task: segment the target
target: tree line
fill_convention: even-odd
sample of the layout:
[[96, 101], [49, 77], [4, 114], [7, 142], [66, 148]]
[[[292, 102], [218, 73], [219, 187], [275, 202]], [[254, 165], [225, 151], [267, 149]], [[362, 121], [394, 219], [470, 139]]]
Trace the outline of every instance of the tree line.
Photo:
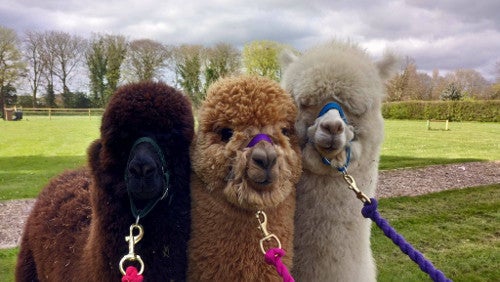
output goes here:
[[[18, 105], [37, 107], [105, 107], [110, 97], [120, 84], [144, 80], [163, 80], [184, 91], [192, 100], [195, 107], [199, 106], [209, 85], [220, 77], [241, 73], [263, 75], [279, 81], [281, 74], [278, 57], [280, 52], [285, 48], [291, 49], [298, 53], [293, 47], [269, 40], [257, 40], [245, 44], [241, 50], [229, 44], [222, 42], [209, 47], [195, 44], [170, 45], [149, 39], [130, 40], [121, 35], [105, 34], [94, 34], [88, 38], [59, 31], [27, 31], [19, 36], [14, 30], [0, 26], [0, 107]], [[488, 82], [475, 70], [459, 70], [441, 77], [436, 69], [432, 76], [417, 71], [417, 66], [413, 59], [407, 57], [399, 72], [387, 83], [388, 101], [413, 100], [458, 99], [470, 98], [475, 99], [500, 99], [500, 62], [497, 63], [497, 78], [495, 83]]]
[[443, 76], [440, 75], [438, 69], [434, 70], [431, 76], [423, 72], [418, 72], [415, 60], [410, 57], [406, 57], [403, 61], [400, 71], [391, 79], [386, 83], [388, 95], [386, 101], [428, 100], [468, 100], [466, 99], [481, 100], [500, 99], [500, 61], [496, 63], [495, 67], [496, 79], [494, 83], [488, 82], [478, 71], [471, 69], [458, 69]]

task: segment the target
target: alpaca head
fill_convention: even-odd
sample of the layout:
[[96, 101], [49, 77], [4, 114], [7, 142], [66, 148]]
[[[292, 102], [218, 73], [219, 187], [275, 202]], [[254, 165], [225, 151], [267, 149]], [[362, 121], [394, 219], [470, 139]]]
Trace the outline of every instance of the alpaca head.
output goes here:
[[[375, 64], [361, 48], [349, 43], [331, 42], [312, 49], [298, 57], [290, 53], [283, 54], [281, 59], [285, 69], [282, 79], [282, 85], [293, 97], [299, 108], [299, 115], [296, 127], [303, 152], [304, 167], [314, 173], [325, 174], [333, 171], [324, 165], [325, 159], [336, 167], [343, 167], [348, 161], [349, 156], [355, 160], [361, 155], [364, 148], [368, 148], [364, 142], [372, 141], [371, 146], [375, 148], [381, 141], [383, 134], [383, 129], [380, 106], [385, 93], [383, 80], [389, 77], [396, 62], [395, 56], [388, 54], [379, 62]], [[323, 110], [328, 103], [335, 103], [340, 107], [333, 107], [329, 110]]]
[[122, 86], [113, 95], [102, 118], [101, 133], [101, 138], [95, 142], [89, 151], [89, 158], [91, 166], [94, 172], [103, 171], [112, 176], [109, 180], [116, 182], [116, 179], [126, 179], [126, 181], [103, 187], [113, 187], [110, 192], [119, 197], [129, 194], [139, 202], [161, 197], [167, 187], [172, 190], [177, 189], [179, 178], [188, 178], [189, 166], [189, 148], [194, 132], [193, 117], [189, 100], [179, 91], [161, 82], [141, 82]]
[[290, 194], [299, 178], [301, 167], [298, 144], [294, 129], [296, 114], [296, 108], [291, 97], [275, 82], [262, 77], [243, 76], [219, 80], [209, 88], [206, 99], [200, 109], [198, 132], [192, 153], [192, 164], [195, 172], [215, 197], [222, 197], [233, 205], [252, 210], [274, 207], [280, 203]]

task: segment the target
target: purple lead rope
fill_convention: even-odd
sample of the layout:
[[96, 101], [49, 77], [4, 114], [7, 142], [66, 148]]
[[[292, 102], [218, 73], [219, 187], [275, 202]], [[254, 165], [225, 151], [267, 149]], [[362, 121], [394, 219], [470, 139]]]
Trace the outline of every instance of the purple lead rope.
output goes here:
[[[347, 168], [349, 164], [350, 151], [350, 147], [346, 147], [346, 151], [347, 159], [346, 164], [342, 167], [336, 169], [343, 174], [345, 180], [348, 184], [350, 189], [354, 191], [359, 199], [364, 202], [364, 207], [362, 209], [362, 214], [365, 218], [369, 218], [376, 223], [379, 228], [383, 231], [385, 235], [389, 238], [400, 248], [402, 252], [409, 256], [414, 262], [418, 264], [421, 270], [428, 274], [433, 281], [439, 282], [452, 281], [444, 275], [444, 273], [434, 267], [432, 263], [425, 258], [422, 253], [419, 252], [391, 227], [387, 221], [381, 217], [377, 210], [377, 201], [373, 198], [369, 198], [358, 189], [354, 180], [351, 176], [347, 174]], [[330, 110], [337, 110], [345, 123], [348, 124], [347, 119], [339, 103], [331, 102], [325, 105], [321, 110], [318, 117], [320, 117]], [[323, 157], [323, 164], [331, 166], [330, 161]]]
[[399, 235], [390, 225], [386, 220], [381, 217], [377, 210], [378, 203], [374, 198], [370, 198], [371, 203], [367, 202], [364, 203], [364, 207], [362, 209], [362, 214], [365, 218], [369, 218], [374, 221], [377, 225], [384, 233], [388, 237], [400, 248], [402, 252], [409, 256], [414, 262], [418, 264], [421, 270], [428, 274], [433, 281], [439, 282], [452, 281], [445, 276], [443, 272], [435, 268], [432, 263], [425, 258], [423, 254], [413, 248], [413, 246], [406, 241], [403, 236]]

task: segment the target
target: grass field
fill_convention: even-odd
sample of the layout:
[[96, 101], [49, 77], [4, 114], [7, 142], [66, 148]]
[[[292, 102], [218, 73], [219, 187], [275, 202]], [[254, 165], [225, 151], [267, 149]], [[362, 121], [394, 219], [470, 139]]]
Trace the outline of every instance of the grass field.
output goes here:
[[[500, 275], [500, 212], [499, 208], [500, 190], [500, 184], [487, 186], [441, 192], [415, 197], [406, 197], [386, 199], [381, 199], [379, 205], [379, 212], [409, 242], [429, 259], [436, 267], [444, 272], [446, 276], [456, 282], [487, 281], [499, 281]], [[379, 271], [378, 281], [431, 281], [428, 276], [424, 273], [385, 236], [377, 226], [373, 224], [372, 247]]]
[[[0, 122], [0, 200], [35, 197], [50, 178], [64, 170], [84, 165], [86, 158], [86, 149], [92, 140], [97, 139], [99, 135], [100, 117], [89, 117], [53, 117], [51, 121], [46, 117], [33, 117], [17, 122]], [[427, 130], [425, 121], [411, 121], [387, 120], [385, 124], [385, 139], [383, 145], [380, 166], [381, 170], [408, 167], [416, 167], [437, 164], [453, 163], [480, 160], [500, 160], [500, 123], [450, 123], [451, 131], [435, 130]]]
[[[450, 122], [450, 131], [438, 130], [427, 130], [426, 121], [385, 120], [385, 139], [383, 144], [380, 165], [380, 170], [408, 167], [415, 167], [439, 164], [457, 163], [462, 162], [492, 160], [500, 160], [500, 123], [454, 122]], [[444, 125], [438, 125], [434, 127], [444, 129]]]
[[92, 140], [96, 139], [99, 135], [100, 117], [94, 117], [90, 119], [86, 117], [53, 117], [51, 121], [46, 117], [31, 117], [17, 122], [8, 122], [0, 121], [0, 200], [35, 197], [50, 178], [66, 169], [70, 169], [83, 165], [86, 159], [86, 149]]
[[[441, 192], [422, 196], [381, 199], [379, 203], [379, 211], [408, 242], [421, 252], [439, 269], [455, 282], [497, 281], [500, 276], [500, 240], [499, 227], [500, 217], [498, 200], [500, 196], [500, 184], [488, 186]], [[378, 282], [410, 282], [431, 281], [429, 277], [424, 273], [387, 238], [383, 234], [377, 227], [373, 224], [372, 241], [373, 251], [379, 273]], [[13, 281], [13, 274], [18, 248], [5, 250], [0, 250], [0, 281]]]
[[[403, 236], [430, 259], [439, 268], [455, 281], [497, 281], [500, 276], [500, 217], [499, 210], [500, 184], [490, 186], [430, 194], [425, 196], [384, 199], [380, 201], [380, 213], [389, 220]], [[0, 122], [0, 200], [35, 197], [51, 177], [67, 169], [83, 165], [86, 158], [86, 149], [90, 142], [99, 136], [100, 117], [57, 117], [50, 120], [45, 117], [33, 117], [18, 122]], [[382, 150], [380, 169], [389, 169], [473, 161], [500, 160], [500, 123], [450, 123], [451, 131], [437, 130], [427, 130], [426, 121], [411, 121], [387, 120], [385, 124], [385, 139]], [[372, 243], [379, 271], [379, 281], [430, 281], [424, 273], [392, 244], [377, 228], [373, 227]], [[0, 281], [12, 281], [15, 259], [18, 249], [0, 250]]]

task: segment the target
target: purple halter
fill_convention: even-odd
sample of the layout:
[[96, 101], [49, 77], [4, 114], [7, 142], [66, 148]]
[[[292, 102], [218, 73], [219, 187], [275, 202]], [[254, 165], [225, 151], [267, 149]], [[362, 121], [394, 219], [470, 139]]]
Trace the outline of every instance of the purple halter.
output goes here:
[[260, 133], [256, 135], [252, 138], [252, 139], [247, 146], [247, 148], [250, 148], [254, 146], [259, 142], [262, 141], [266, 141], [272, 144], [273, 144], [272, 139], [266, 134]]

